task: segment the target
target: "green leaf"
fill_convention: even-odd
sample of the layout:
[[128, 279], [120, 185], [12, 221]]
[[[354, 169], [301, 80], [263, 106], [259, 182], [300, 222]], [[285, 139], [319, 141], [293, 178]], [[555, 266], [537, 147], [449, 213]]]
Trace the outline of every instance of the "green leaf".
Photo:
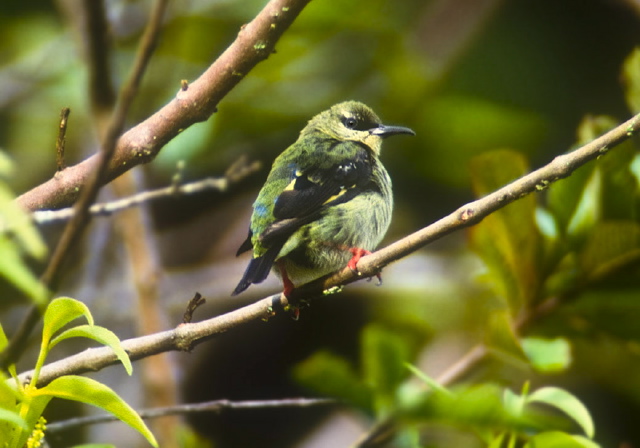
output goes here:
[[4, 183], [0, 182], [0, 215], [2, 223], [5, 229], [10, 229], [12, 235], [14, 235], [22, 248], [31, 256], [37, 259], [43, 259], [47, 252], [47, 247], [28, 214], [14, 201], [14, 195]]
[[183, 423], [177, 427], [177, 433], [176, 437], [178, 446], [181, 448], [214, 448], [213, 442], [209, 439], [201, 435], [193, 429], [186, 423]]
[[501, 432], [492, 438], [489, 445], [488, 444], [488, 448], [501, 448], [504, 446], [503, 443], [507, 434], [506, 432]]
[[375, 394], [377, 411], [384, 413], [392, 406], [397, 388], [407, 376], [407, 371], [404, 366], [409, 360], [409, 349], [405, 340], [396, 334], [385, 329], [378, 325], [370, 324], [363, 330], [361, 340], [361, 354], [364, 382], [371, 387]]
[[4, 277], [8, 281], [15, 287], [26, 295], [37, 305], [42, 306], [45, 304], [48, 293], [45, 287], [26, 264], [20, 255], [20, 252], [15, 242], [0, 234], [0, 252], [2, 255], [0, 258], [0, 277]]
[[22, 406], [28, 406], [28, 411], [25, 420], [27, 426], [27, 430], [18, 431], [14, 432], [12, 439], [8, 446], [15, 447], [23, 447], [26, 443], [45, 409], [52, 397], [44, 396], [37, 396], [31, 395], [29, 398], [28, 404], [22, 404]]
[[14, 165], [11, 159], [4, 151], [0, 151], [0, 176], [7, 177], [13, 173], [14, 169]]
[[6, 333], [5, 333], [2, 325], [0, 322], [0, 352], [4, 351], [8, 344], [8, 338], [6, 337]]
[[538, 371], [544, 373], [558, 373], [566, 370], [571, 364], [572, 359], [570, 345], [568, 341], [564, 338], [548, 339], [530, 337], [532, 338], [525, 338], [521, 340], [522, 347], [532, 366]]
[[596, 443], [590, 440], [580, 436], [572, 435], [558, 431], [548, 431], [533, 436], [525, 446], [525, 448], [599, 448], [600, 446]]
[[602, 217], [602, 172], [597, 166], [592, 172], [590, 177], [586, 183], [567, 227], [567, 235], [575, 241], [580, 241], [588, 234], [595, 224]]
[[490, 312], [485, 337], [485, 343], [495, 354], [496, 350], [499, 354], [507, 356], [517, 363], [528, 362], [527, 358], [520, 344], [520, 342], [513, 328], [510, 313], [505, 309], [498, 309]]
[[8, 422], [13, 425], [24, 430], [29, 429], [24, 419], [16, 412], [11, 410], [5, 409], [0, 408], [0, 421]]
[[567, 235], [569, 224], [572, 220], [582, 196], [584, 188], [596, 166], [595, 164], [586, 164], [573, 172], [570, 177], [554, 183], [549, 187], [547, 197], [547, 206], [555, 218], [562, 233]]
[[23, 396], [21, 390], [19, 390], [15, 381], [9, 381], [4, 373], [0, 371], [0, 408], [8, 409], [11, 410], [15, 408], [16, 402], [22, 400]]
[[640, 224], [629, 221], [602, 222], [592, 230], [585, 244], [584, 250], [579, 255], [579, 261], [584, 274], [591, 280], [596, 280], [601, 278], [625, 265], [640, 259]]
[[560, 410], [566, 414], [578, 424], [589, 438], [593, 438], [594, 434], [594, 424], [589, 412], [582, 402], [569, 392], [563, 389], [555, 387], [546, 387], [534, 391], [527, 399], [527, 403], [537, 402], [546, 404]]
[[636, 154], [632, 160], [629, 166], [630, 171], [634, 178], [635, 178], [636, 184], [635, 192], [637, 193], [638, 190], [638, 186], [640, 186], [640, 154]]
[[474, 428], [474, 430], [486, 429], [497, 430], [515, 430], [532, 429], [532, 423], [527, 416], [516, 415], [510, 412], [513, 410], [505, 408], [501, 397], [503, 393], [495, 384], [479, 384], [470, 386], [462, 386], [452, 390], [450, 394], [424, 394], [421, 405], [413, 407], [411, 416], [415, 418], [447, 422], [447, 424], [461, 425]]
[[625, 89], [625, 98], [630, 111], [634, 114], [640, 113], [640, 48], [636, 47], [625, 60], [623, 64], [622, 77]]
[[60, 297], [51, 301], [45, 312], [44, 318], [43, 337], [43, 341], [48, 345], [54, 334], [68, 323], [79, 317], [84, 316], [90, 325], [93, 325], [93, 318], [87, 306], [83, 303], [74, 299], [66, 297]]
[[535, 211], [535, 217], [536, 223], [542, 235], [546, 238], [551, 241], [555, 241], [559, 236], [559, 231], [558, 226], [553, 215], [547, 210], [541, 207], [537, 207]]
[[296, 365], [292, 372], [296, 381], [324, 396], [330, 396], [345, 400], [364, 410], [368, 411], [372, 410], [372, 392], [358, 377], [351, 365], [345, 359], [325, 351], [319, 351], [304, 361]]
[[508, 389], [503, 390], [503, 400], [504, 406], [507, 411], [513, 415], [520, 415], [523, 413], [524, 407], [526, 403], [526, 396], [519, 395]]
[[413, 365], [405, 362], [405, 367], [408, 369], [432, 389], [440, 393], [451, 394], [446, 388], [439, 384], [436, 380], [432, 378], [422, 371]]
[[149, 442], [152, 446], [157, 447], [157, 441], [135, 410], [131, 407], [111, 389], [105, 385], [92, 379], [84, 377], [72, 375], [68, 375], [55, 379], [45, 387], [35, 390], [33, 396], [48, 396], [77, 401], [92, 405], [100, 408], [110, 413], [142, 434]]
[[[534, 195], [528, 195], [492, 214], [470, 230], [472, 247], [488, 266], [498, 294], [506, 299], [512, 313], [517, 314], [521, 307], [532, 302], [537, 297], [539, 283], [539, 266], [541, 258], [541, 236], [535, 219], [536, 207], [536, 199]], [[526, 173], [528, 169], [527, 162], [522, 155], [512, 151], [503, 150], [486, 153], [473, 159], [471, 163], [471, 178], [475, 194], [480, 197], [501, 187]]]
[[128, 355], [121, 345], [119, 338], [111, 331], [103, 327], [95, 325], [81, 325], [69, 329], [61, 333], [50, 342], [49, 349], [51, 349], [60, 342], [66, 339], [76, 337], [83, 337], [92, 339], [106, 346], [111, 347], [129, 375], [132, 375], [132, 365]]

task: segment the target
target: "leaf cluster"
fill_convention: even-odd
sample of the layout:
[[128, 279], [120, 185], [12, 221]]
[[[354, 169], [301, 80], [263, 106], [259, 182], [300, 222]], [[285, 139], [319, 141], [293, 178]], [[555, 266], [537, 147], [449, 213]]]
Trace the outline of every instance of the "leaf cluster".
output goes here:
[[[109, 387], [93, 379], [75, 375], [67, 375], [56, 378], [46, 385], [37, 388], [39, 373], [51, 350], [59, 343], [70, 338], [82, 337], [93, 340], [112, 349], [130, 376], [132, 372], [131, 362], [115, 334], [103, 327], [96, 325], [88, 308], [82, 302], [69, 298], [62, 297], [52, 300], [45, 312], [40, 351], [36, 362], [33, 376], [28, 384], [20, 384], [14, 364], [8, 367], [12, 378], [8, 379], [2, 375], [0, 383], [0, 446], [11, 448], [22, 448], [36, 437], [39, 441], [46, 429], [41, 416], [49, 403], [54, 398], [77, 401], [95, 406], [109, 412], [141, 433], [153, 447], [158, 445], [154, 437], [137, 413]], [[89, 323], [63, 329], [71, 322], [83, 316]], [[0, 350], [4, 350], [8, 342], [2, 327], [0, 325]]]

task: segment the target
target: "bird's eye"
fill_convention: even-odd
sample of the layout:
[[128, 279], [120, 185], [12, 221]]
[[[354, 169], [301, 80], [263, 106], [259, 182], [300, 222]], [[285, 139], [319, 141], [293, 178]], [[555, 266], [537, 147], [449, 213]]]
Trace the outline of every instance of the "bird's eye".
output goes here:
[[358, 122], [357, 118], [353, 117], [345, 117], [344, 121], [344, 125], [348, 128], [350, 129], [354, 129], [357, 127], [358, 123]]

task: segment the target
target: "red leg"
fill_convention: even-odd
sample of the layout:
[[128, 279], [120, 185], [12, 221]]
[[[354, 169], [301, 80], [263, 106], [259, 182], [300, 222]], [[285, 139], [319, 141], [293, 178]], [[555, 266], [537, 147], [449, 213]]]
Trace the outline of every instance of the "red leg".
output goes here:
[[[282, 259], [276, 262], [279, 270], [280, 270], [284, 288], [283, 293], [288, 299], [295, 287], [289, 278], [287, 274]], [[298, 321], [300, 314], [300, 307], [295, 304], [290, 304], [290, 312], [292, 319]]]
[[350, 248], [349, 250], [353, 255], [353, 256], [350, 260], [347, 265], [352, 271], [357, 272], [357, 264], [358, 262], [363, 256], [371, 254], [371, 252], [360, 248], [354, 247], [355, 248]]
[[282, 279], [284, 288], [283, 292], [286, 298], [290, 297], [292, 290], [293, 292], [294, 287], [293, 283], [292, 283], [287, 274], [282, 260], [278, 260], [277, 263], [278, 268], [281, 274]]
[[[350, 260], [347, 265], [353, 272], [358, 273], [357, 264], [362, 257], [366, 255], [370, 255], [371, 253], [370, 251], [355, 247], [348, 250], [354, 255]], [[382, 284], [382, 278], [380, 273], [377, 273], [376, 276], [380, 282], [377, 284]]]

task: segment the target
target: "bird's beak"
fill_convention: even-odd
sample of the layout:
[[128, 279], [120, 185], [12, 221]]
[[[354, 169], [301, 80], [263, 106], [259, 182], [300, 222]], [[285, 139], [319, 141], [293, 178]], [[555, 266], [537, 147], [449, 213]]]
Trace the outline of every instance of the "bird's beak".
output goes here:
[[392, 126], [380, 125], [379, 127], [371, 129], [370, 134], [379, 136], [383, 138], [393, 135], [402, 134], [416, 135], [414, 131], [406, 127], [398, 126]]

